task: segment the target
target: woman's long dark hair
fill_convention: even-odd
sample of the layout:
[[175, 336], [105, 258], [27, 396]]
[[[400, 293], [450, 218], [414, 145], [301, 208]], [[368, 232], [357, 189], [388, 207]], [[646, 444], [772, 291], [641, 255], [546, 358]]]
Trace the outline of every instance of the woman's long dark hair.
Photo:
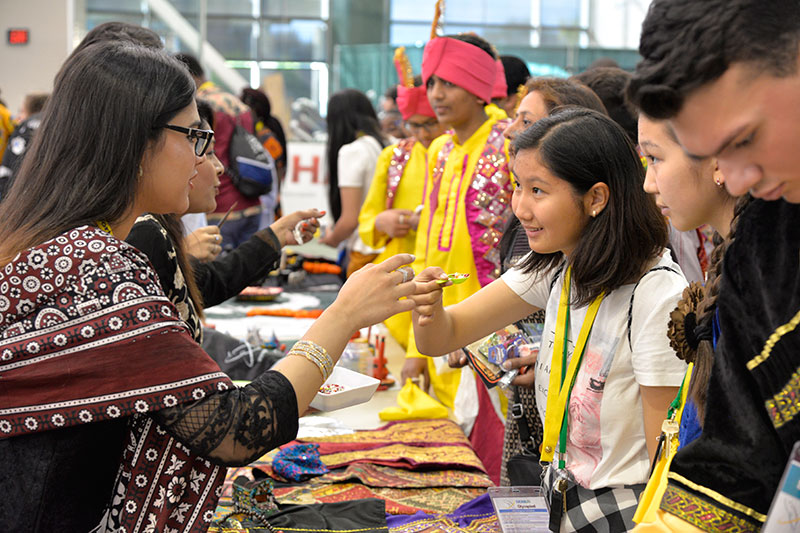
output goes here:
[[341, 203], [338, 182], [338, 155], [341, 147], [354, 141], [360, 134], [369, 135], [376, 139], [382, 147], [386, 145], [375, 110], [365, 94], [355, 89], [344, 89], [333, 94], [329, 100], [326, 120], [328, 133], [327, 150], [327, 158], [329, 189], [328, 193], [330, 209], [334, 220], [338, 220], [341, 214]]
[[254, 113], [259, 120], [274, 134], [283, 149], [283, 153], [277, 162], [285, 166], [287, 155], [287, 146], [285, 132], [279, 120], [271, 114], [271, 104], [267, 95], [262, 91], [250, 88], [243, 88], [240, 98]]
[[185, 67], [162, 52], [123, 42], [99, 42], [87, 46], [70, 57], [56, 76], [51, 101], [29, 151], [24, 159], [18, 176], [0, 207], [0, 264], [6, 264], [19, 252], [54, 237], [70, 228], [103, 220], [113, 224], [129, 215], [136, 197], [140, 165], [146, 149], [163, 140], [163, 126], [193, 101], [195, 86]]
[[[607, 205], [596, 217], [590, 217], [569, 260], [572, 267], [575, 292], [574, 306], [584, 305], [603, 292], [608, 293], [623, 285], [637, 281], [669, 241], [667, 226], [652, 197], [643, 190], [644, 170], [634, 146], [623, 129], [604, 114], [583, 108], [565, 107], [540, 120], [518, 135], [511, 144], [517, 158], [535, 157], [557, 177], [569, 183], [577, 197], [584, 195], [594, 185], [602, 182], [608, 186], [610, 193]], [[519, 266], [527, 272], [547, 271], [562, 262], [563, 253], [543, 254], [532, 252]]]

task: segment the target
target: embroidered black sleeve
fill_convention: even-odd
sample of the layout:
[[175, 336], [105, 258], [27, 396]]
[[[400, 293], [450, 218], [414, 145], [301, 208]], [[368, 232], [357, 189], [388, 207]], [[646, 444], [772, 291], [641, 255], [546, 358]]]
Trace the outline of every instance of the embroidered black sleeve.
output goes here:
[[298, 427], [298, 415], [295, 392], [289, 380], [279, 372], [267, 371], [246, 386], [216, 393], [196, 402], [161, 410], [153, 415], [157, 422], [173, 436], [199, 455], [219, 464], [230, 466], [242, 466], [250, 463], [274, 448], [291, 440], [296, 436]]

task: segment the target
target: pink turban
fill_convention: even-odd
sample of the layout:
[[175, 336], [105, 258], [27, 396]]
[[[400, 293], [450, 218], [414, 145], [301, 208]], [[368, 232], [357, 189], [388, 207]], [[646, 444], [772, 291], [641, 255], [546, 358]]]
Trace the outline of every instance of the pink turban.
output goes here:
[[492, 93], [492, 98], [504, 98], [508, 96], [507, 89], [508, 89], [506, 80], [505, 73], [502, 61], [499, 58], [496, 62], [496, 75], [495, 82]]
[[493, 89], [497, 72], [495, 61], [488, 53], [476, 46], [466, 42], [451, 38], [440, 37], [433, 39], [427, 43], [423, 54], [422, 69], [423, 80], [426, 84], [429, 78], [435, 75], [462, 88], [480, 98], [487, 103], [491, 102]]
[[428, 100], [425, 86], [409, 88], [401, 85], [397, 87], [397, 106], [402, 115], [404, 120], [408, 120], [412, 116], [418, 114], [435, 118], [436, 116]]

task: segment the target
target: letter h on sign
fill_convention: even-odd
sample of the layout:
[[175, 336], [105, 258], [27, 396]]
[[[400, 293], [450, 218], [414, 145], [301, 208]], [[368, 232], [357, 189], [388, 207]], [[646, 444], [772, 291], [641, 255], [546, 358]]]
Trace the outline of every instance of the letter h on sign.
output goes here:
[[311, 164], [307, 166], [300, 165], [300, 155], [294, 155], [293, 160], [291, 181], [295, 183], [299, 182], [299, 177], [301, 172], [311, 172], [311, 183], [319, 183], [320, 161], [319, 155], [315, 155], [311, 156]]

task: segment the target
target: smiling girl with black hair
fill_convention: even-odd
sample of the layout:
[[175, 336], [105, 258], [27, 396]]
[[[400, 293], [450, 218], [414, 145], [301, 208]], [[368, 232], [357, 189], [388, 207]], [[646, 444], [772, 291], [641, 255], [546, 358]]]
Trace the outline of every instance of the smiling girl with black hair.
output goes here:
[[440, 356], [542, 309], [547, 311], [539, 359], [521, 358], [508, 361], [511, 368], [534, 363], [536, 400], [544, 426], [542, 460], [550, 463], [543, 480], [552, 504], [551, 524], [561, 531], [574, 531], [590, 524], [595, 530], [617, 532], [630, 528], [638, 497], [644, 487], [667, 407], [680, 385], [686, 366], [675, 358], [666, 336], [667, 319], [687, 282], [665, 248], [668, 229], [654, 202], [642, 189], [643, 169], [634, 148], [623, 130], [607, 117], [589, 109], [565, 108], [531, 126], [513, 140], [515, 188], [511, 204], [527, 234], [532, 253], [498, 280], [459, 304], [443, 308], [441, 286], [436, 283], [446, 276], [440, 267], [430, 267], [417, 276], [417, 308], [413, 314], [416, 341], [421, 352]]

